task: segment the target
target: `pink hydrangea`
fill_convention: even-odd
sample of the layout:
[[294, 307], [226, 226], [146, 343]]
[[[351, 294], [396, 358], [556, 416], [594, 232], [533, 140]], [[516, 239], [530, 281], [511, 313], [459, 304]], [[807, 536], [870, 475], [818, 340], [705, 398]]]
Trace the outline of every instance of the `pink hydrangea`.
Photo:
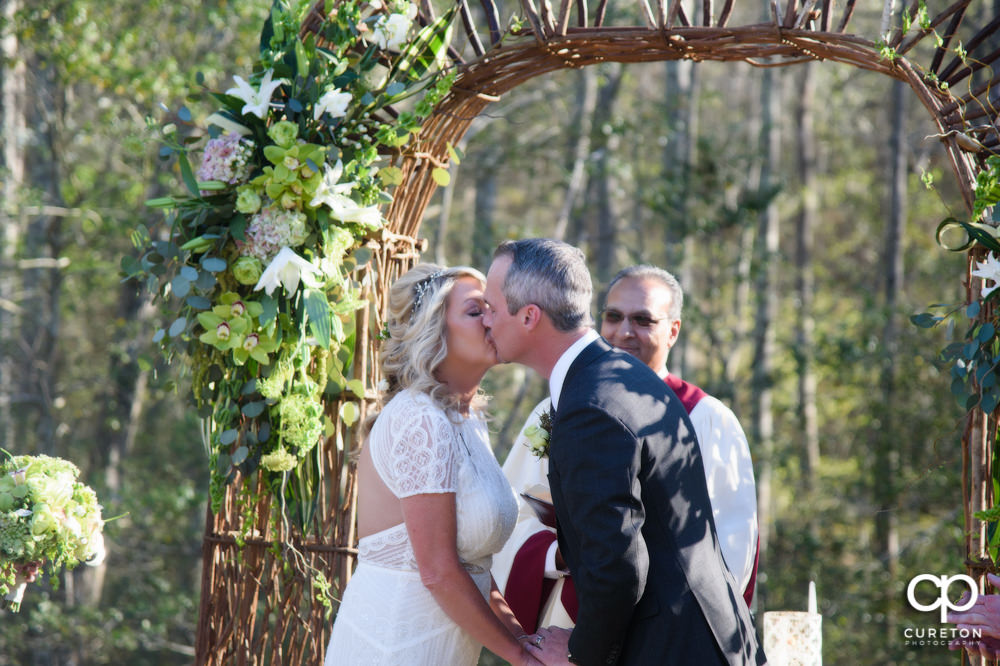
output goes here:
[[266, 264], [284, 247], [295, 248], [304, 242], [308, 234], [305, 214], [296, 210], [289, 210], [271, 205], [261, 209], [261, 211], [253, 216], [245, 232], [245, 241], [238, 243], [239, 253], [244, 256], [253, 256]]
[[197, 172], [198, 181], [217, 181], [233, 184], [246, 181], [250, 174], [250, 162], [254, 145], [253, 141], [245, 138], [235, 133], [230, 133], [209, 140], [206, 145], [203, 156], [202, 162]]

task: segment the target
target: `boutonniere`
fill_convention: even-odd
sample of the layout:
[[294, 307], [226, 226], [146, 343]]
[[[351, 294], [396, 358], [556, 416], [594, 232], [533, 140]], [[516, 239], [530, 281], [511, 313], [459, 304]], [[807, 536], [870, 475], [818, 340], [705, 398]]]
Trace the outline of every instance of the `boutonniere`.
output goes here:
[[548, 456], [552, 425], [552, 417], [551, 410], [547, 410], [541, 413], [538, 425], [534, 424], [525, 429], [524, 434], [527, 440], [526, 445], [536, 457], [541, 458]]

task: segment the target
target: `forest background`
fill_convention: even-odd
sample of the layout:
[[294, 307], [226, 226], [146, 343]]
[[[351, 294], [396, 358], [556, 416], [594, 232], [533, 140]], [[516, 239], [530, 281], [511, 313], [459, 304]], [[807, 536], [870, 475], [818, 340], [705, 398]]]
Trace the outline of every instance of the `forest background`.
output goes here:
[[[753, 452], [759, 491], [762, 557], [755, 611], [805, 609], [809, 580], [816, 581], [827, 664], [955, 663], [945, 647], [906, 645], [905, 628], [933, 626], [935, 614], [916, 613], [905, 601], [906, 585], [918, 573], [964, 573], [960, 438], [964, 414], [951, 395], [949, 370], [936, 356], [949, 341], [947, 329], [917, 329], [908, 319], [933, 304], [961, 302], [964, 255], [945, 251], [934, 240], [943, 217], [967, 217], [928, 115], [908, 88], [879, 75], [827, 62], [780, 68], [683, 62], [625, 66], [609, 64], [537, 78], [487, 109], [463, 141], [464, 157], [429, 207], [421, 229], [429, 244], [424, 260], [486, 268], [493, 248], [502, 238], [558, 236], [586, 250], [599, 292], [619, 268], [637, 262], [655, 263], [677, 274], [686, 290], [684, 326], [669, 367], [731, 405], [742, 421]], [[15, 454], [51, 454], [76, 461], [115, 521], [107, 525], [108, 563], [31, 587], [20, 614], [1, 614], [0, 664], [191, 664], [198, 614], [201, 543], [207, 503], [207, 460], [181, 370], [163, 363], [150, 338], [162, 322], [145, 295], [118, 275], [121, 257], [135, 254], [131, 233], [138, 224], [162, 228], [162, 214], [142, 202], [179, 191], [176, 163], [160, 160], [156, 126], [184, 117], [183, 106], [199, 119], [215, 110], [206, 99], [186, 98], [200, 74], [211, 89], [224, 89], [250, 69], [270, 0], [3, 0], [2, 193], [0, 232], [0, 447]], [[493, 438], [501, 462], [530, 407], [546, 393], [543, 381], [518, 366], [489, 372]], [[855, 15], [854, 32], [876, 36], [883, 7], [867, 2]], [[983, 3], [970, 20], [981, 26], [1000, 13], [1000, 3]]]

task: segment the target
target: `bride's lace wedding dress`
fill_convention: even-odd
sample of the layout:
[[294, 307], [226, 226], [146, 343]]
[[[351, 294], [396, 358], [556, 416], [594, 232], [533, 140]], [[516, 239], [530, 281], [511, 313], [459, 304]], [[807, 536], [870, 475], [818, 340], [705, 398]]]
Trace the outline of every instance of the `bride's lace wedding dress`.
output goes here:
[[[516, 498], [490, 447], [485, 421], [476, 416], [455, 422], [425, 394], [407, 390], [396, 395], [381, 412], [371, 432], [367, 445], [380, 478], [398, 498], [427, 493], [455, 493], [457, 520], [457, 550], [462, 563], [486, 599], [490, 593], [492, 555], [500, 550], [513, 529], [517, 514]], [[325, 666], [475, 666], [482, 647], [445, 614], [422, 583], [405, 525], [401, 523], [359, 540], [359, 563], [344, 593], [325, 658]]]

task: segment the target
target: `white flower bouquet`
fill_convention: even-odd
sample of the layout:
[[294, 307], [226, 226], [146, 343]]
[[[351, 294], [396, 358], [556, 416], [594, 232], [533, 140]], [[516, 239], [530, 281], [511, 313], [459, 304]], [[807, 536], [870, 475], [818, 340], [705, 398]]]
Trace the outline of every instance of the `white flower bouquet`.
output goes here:
[[103, 520], [96, 494], [90, 487], [78, 481], [80, 471], [74, 464], [62, 459], [43, 455], [33, 456], [9, 456], [0, 463], [0, 595], [4, 595], [0, 606], [18, 612], [26, 583], [34, 577], [30, 573], [40, 566], [46, 565], [52, 577], [62, 566], [71, 569], [81, 563], [96, 565], [104, 560]]

